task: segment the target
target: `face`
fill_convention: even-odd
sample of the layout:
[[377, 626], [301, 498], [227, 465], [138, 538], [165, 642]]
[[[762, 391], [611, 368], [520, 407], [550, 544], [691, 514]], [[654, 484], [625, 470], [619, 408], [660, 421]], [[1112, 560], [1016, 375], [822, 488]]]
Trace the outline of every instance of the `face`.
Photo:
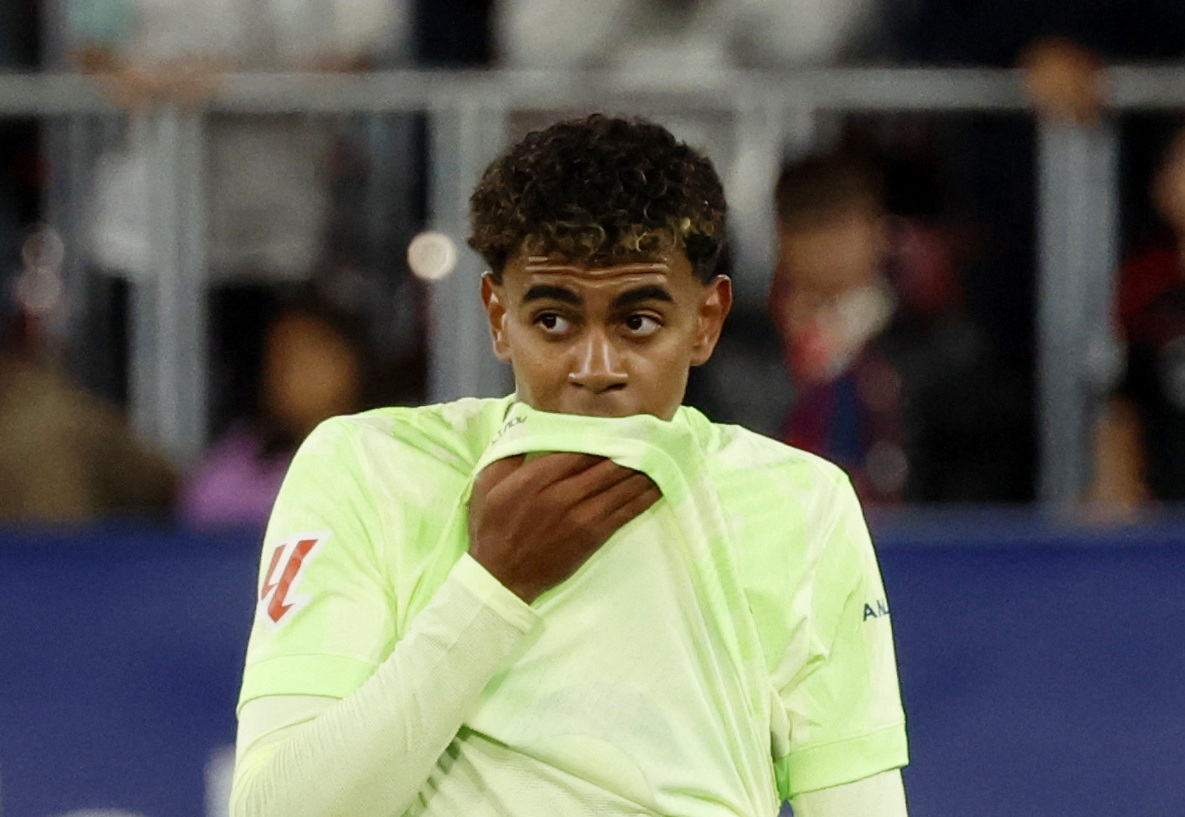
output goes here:
[[879, 216], [859, 207], [852, 207], [818, 220], [800, 224], [782, 226], [779, 231], [779, 273], [797, 290], [812, 293], [823, 298], [833, 298], [853, 289], [865, 286], [874, 281], [879, 272], [887, 246], [887, 238], [883, 221]]
[[694, 276], [690, 262], [681, 252], [647, 262], [589, 268], [546, 257], [515, 257], [505, 267], [500, 285], [487, 273], [482, 282], [482, 294], [490, 322], [495, 354], [513, 367], [518, 398], [534, 408], [551, 412], [610, 417], [647, 414], [670, 420], [683, 400], [690, 367], [706, 362], [713, 351], [731, 303], [730, 279], [720, 275], [705, 285]]
[[301, 438], [328, 417], [357, 411], [360, 380], [358, 360], [351, 346], [330, 327], [317, 319], [293, 314], [280, 320], [268, 335], [265, 348], [264, 397], [268, 412], [290, 432]]
[[1174, 140], [1157, 170], [1153, 182], [1153, 198], [1158, 211], [1172, 229], [1179, 233], [1185, 231], [1185, 132], [1181, 132]]

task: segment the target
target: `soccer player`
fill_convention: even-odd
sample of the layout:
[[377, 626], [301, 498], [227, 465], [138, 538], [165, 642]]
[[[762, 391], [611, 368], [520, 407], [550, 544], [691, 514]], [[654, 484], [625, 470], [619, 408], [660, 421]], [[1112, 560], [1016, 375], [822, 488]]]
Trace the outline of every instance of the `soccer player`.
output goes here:
[[531, 133], [488, 168], [471, 199], [471, 244], [490, 265], [480, 284], [497, 356], [512, 366], [517, 388], [511, 397], [369, 412], [323, 423], [299, 450], [281, 491], [264, 542], [258, 605], [243, 678], [232, 813], [236, 817], [326, 815], [774, 815], [786, 798], [800, 817], [897, 817], [906, 813], [900, 773], [908, 754], [887, 602], [861, 511], [846, 477], [832, 464], [737, 427], [719, 426], [681, 404], [690, 368], [710, 358], [731, 303], [730, 281], [715, 271], [725, 234], [725, 196], [711, 162], [655, 124], [594, 116]]

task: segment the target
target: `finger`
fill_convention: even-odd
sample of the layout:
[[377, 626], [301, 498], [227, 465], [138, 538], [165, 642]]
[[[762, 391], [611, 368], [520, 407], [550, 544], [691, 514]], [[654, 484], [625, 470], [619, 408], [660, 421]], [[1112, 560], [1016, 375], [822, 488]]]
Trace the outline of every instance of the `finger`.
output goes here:
[[482, 470], [475, 480], [473, 490], [474, 496], [484, 496], [495, 486], [501, 483], [522, 466], [525, 458], [522, 454], [497, 460], [491, 463]]
[[638, 472], [620, 465], [608, 459], [604, 459], [591, 467], [557, 482], [539, 493], [550, 506], [570, 510], [598, 496], [635, 476]]
[[662, 496], [661, 491], [651, 482], [642, 491], [629, 498], [613, 510], [605, 515], [605, 524], [611, 532], [615, 532], [628, 523], [652, 507]]
[[592, 497], [640, 472], [623, 466], [610, 459], [602, 458], [587, 469], [570, 475], [555, 484], [557, 488], [561, 487], [566, 492], [579, 497]]
[[651, 491], [657, 496], [661, 496], [661, 492], [649, 477], [637, 471], [627, 471], [627, 477], [596, 495], [585, 499], [573, 511], [576, 516], [588, 521], [589, 524], [599, 524], [611, 517], [625, 506], [633, 502], [639, 497]]
[[532, 459], [527, 463], [532, 477], [538, 482], [549, 484], [569, 477], [608, 461], [605, 457], [579, 452], [547, 452]]
[[605, 458], [582, 453], [553, 452], [542, 455], [528, 461], [505, 481], [506, 490], [539, 493], [573, 476], [605, 462]]
[[529, 455], [521, 455], [496, 462], [513, 461], [514, 467], [503, 466], [496, 470], [488, 481], [484, 480], [485, 472], [479, 476], [479, 482], [475, 484], [475, 492], [481, 491], [480, 495], [497, 502], [500, 498], [531, 495], [540, 493], [558, 481], [603, 462], [604, 458], [586, 454], [547, 453], [528, 460]]

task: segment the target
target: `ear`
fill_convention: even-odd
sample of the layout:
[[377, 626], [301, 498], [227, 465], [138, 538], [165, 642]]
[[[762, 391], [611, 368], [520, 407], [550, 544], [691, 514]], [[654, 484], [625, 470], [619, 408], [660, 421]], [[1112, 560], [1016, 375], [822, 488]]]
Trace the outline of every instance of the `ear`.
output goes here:
[[693, 344], [691, 359], [692, 365], [701, 365], [709, 360], [717, 344], [726, 318], [731, 308], [733, 299], [731, 279], [724, 275], [716, 275], [705, 287], [699, 303], [697, 329]]
[[507, 363], [511, 361], [510, 349], [506, 334], [507, 311], [503, 286], [495, 281], [491, 272], [487, 271], [481, 277], [481, 297], [486, 310], [489, 322], [494, 354], [502, 362]]

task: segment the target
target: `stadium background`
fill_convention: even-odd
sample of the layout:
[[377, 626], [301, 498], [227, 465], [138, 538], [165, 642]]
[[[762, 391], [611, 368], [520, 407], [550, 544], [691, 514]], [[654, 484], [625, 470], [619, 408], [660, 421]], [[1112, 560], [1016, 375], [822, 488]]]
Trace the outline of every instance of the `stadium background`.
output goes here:
[[[786, 142], [811, 142], [844, 115], [948, 119], [957, 135], [976, 130], [981, 147], [1019, 133], [1028, 144], [1022, 157], [985, 173], [1027, 173], [1019, 251], [1037, 257], [1035, 280], [980, 283], [989, 304], [1020, 288], [1019, 303], [997, 314], [1034, 371], [1035, 460], [1031, 506], [908, 509], [872, 515], [896, 635], [913, 757], [905, 782], [914, 816], [1185, 814], [1185, 614], [1179, 587], [1185, 574], [1185, 518], [1169, 510], [1099, 526], [1076, 503], [1090, 462], [1085, 430], [1101, 394], [1090, 386], [1108, 306], [1101, 300], [1119, 253], [1120, 211], [1132, 195], [1118, 176], [1134, 160], [1123, 152], [1123, 122], [1185, 109], [1185, 76], [1175, 67], [1130, 66], [1113, 71], [1107, 122], [1092, 128], [1035, 126], [1016, 71], [997, 68], [998, 56], [968, 49], [973, 68], [839, 68], [808, 72], [657, 78], [615, 72], [563, 79], [529, 72], [437, 73], [398, 70], [345, 77], [232, 77], [203, 110], [162, 112], [158, 120], [165, 165], [192, 149], [197, 115], [299, 110], [363, 123], [427, 111], [408, 137], [434, 156], [421, 177], [424, 225], [463, 237], [464, 199], [476, 172], [518, 120], [561, 109], [603, 107], [650, 114], [720, 144], [731, 178], [761, 180], [730, 191], [741, 218], [738, 263], [758, 270], [769, 263], [768, 185]], [[0, 815], [6, 817], [222, 815], [234, 707], [254, 591], [259, 531], [194, 532], [137, 520], [69, 528], [6, 526], [0, 533]], [[180, 457], [202, 446], [209, 418], [209, 372], [195, 371], [203, 328], [191, 280], [132, 306], [142, 319], [173, 330], [129, 351], [129, 410], [140, 430]], [[121, 117], [82, 76], [26, 72], [0, 75], [0, 109], [11, 154], [40, 136], [71, 170], [94, 172], [84, 160]], [[425, 397], [501, 392], [506, 378], [490, 361], [468, 283], [479, 268], [464, 252], [453, 276], [422, 287], [433, 336], [426, 350]], [[71, 247], [82, 183], [66, 174], [45, 213]], [[451, 39], [453, 28], [436, 20], [423, 35], [444, 63], [477, 59]], [[184, 223], [194, 204], [177, 198], [184, 177], [157, 191]], [[759, 274], [743, 285], [742, 302], [760, 303], [766, 284]], [[194, 261], [174, 235], [164, 242], [182, 270]], [[69, 253], [67, 286], [88, 274]], [[439, 332], [446, 320], [468, 315], [456, 332]]]
[[[881, 519], [874, 526], [896, 637], [913, 760], [905, 775], [911, 815], [918, 817], [1016, 815], [1169, 815], [1182, 813], [1185, 717], [1183, 701], [1185, 611], [1178, 582], [1185, 569], [1185, 523], [1180, 519], [1104, 535], [1019, 512], [946, 512]], [[0, 777], [3, 814], [9, 817], [53, 817], [88, 809], [112, 809], [146, 817], [213, 817], [222, 814], [234, 727], [233, 711], [254, 593], [255, 535], [178, 535], [124, 525], [83, 533], [10, 534], [0, 537]]]

